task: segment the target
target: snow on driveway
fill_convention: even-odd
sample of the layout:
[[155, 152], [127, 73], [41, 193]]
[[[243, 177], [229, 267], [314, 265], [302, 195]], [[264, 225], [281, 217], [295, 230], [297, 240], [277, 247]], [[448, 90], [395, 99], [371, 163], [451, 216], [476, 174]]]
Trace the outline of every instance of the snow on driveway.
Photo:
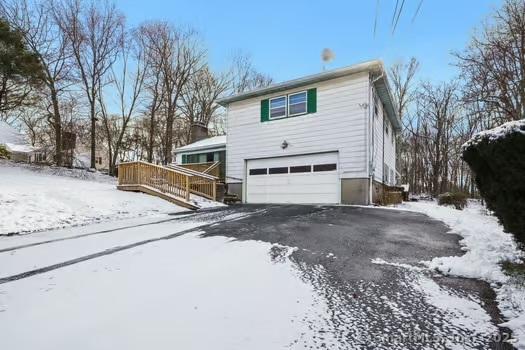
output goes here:
[[[2, 337], [2, 347], [8, 349], [221, 349], [251, 349], [302, 348], [314, 342], [316, 337], [324, 337], [318, 330], [329, 317], [327, 304], [317, 297], [311, 285], [304, 281], [287, 257], [293, 249], [256, 241], [242, 242], [223, 237], [199, 239], [199, 230], [181, 236], [148, 244], [12, 282], [0, 284], [0, 328], [7, 337]], [[162, 232], [168, 228], [157, 225], [154, 229]], [[80, 246], [67, 248], [79, 251]], [[328, 333], [325, 342], [331, 341]], [[276, 248], [280, 253], [280, 257], [276, 256]], [[52, 254], [59, 251], [51, 249]]]
[[181, 211], [185, 209], [155, 197], [137, 193], [118, 191], [114, 180], [94, 181], [35, 172], [29, 168], [11, 165], [4, 162], [0, 164], [0, 210], [0, 235], [15, 233], [24, 233], [77, 225], [83, 225], [95, 222], [143, 216], [157, 216], [163, 214]]

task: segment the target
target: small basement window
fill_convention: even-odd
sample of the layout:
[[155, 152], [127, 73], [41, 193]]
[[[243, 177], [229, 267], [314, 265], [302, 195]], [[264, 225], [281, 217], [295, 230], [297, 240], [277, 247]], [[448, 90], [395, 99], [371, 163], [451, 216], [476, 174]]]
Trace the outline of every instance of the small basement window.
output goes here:
[[337, 165], [334, 163], [330, 164], [322, 164], [314, 165], [313, 167], [313, 171], [315, 172], [328, 171], [332, 171], [337, 169]]
[[307, 112], [307, 91], [297, 93], [288, 95], [288, 114], [289, 116], [293, 116], [297, 115], [304, 114]]
[[270, 106], [270, 119], [285, 117], [287, 112], [286, 96], [280, 96], [282, 97], [277, 97], [272, 99], [271, 98], [269, 102]]
[[267, 168], [258, 168], [256, 169], [250, 169], [249, 171], [249, 175], [266, 175], [267, 173]]
[[277, 167], [273, 168], [269, 168], [269, 174], [283, 174], [288, 173], [288, 167]]
[[311, 172], [311, 165], [306, 165], [304, 166], [291, 166], [290, 169], [290, 173], [302, 173]]

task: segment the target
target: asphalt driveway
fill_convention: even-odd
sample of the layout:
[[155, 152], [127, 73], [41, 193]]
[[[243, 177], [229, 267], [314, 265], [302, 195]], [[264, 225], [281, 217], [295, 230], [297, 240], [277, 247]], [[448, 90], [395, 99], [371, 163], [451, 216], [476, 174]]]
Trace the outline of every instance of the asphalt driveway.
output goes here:
[[[124, 348], [209, 348], [212, 343], [217, 349], [272, 348], [282, 348], [299, 349], [510, 349], [509, 345], [500, 340], [508, 338], [508, 330], [495, 326], [502, 321], [489, 285], [478, 280], [446, 277], [427, 269], [423, 262], [436, 257], [461, 255], [459, 237], [450, 233], [444, 224], [417, 213], [379, 208], [335, 206], [263, 205], [239, 205], [202, 211], [180, 213], [158, 219], [139, 218], [125, 222], [113, 222], [15, 237], [7, 237], [0, 243], [0, 325], [12, 336], [7, 339], [19, 349], [29, 349], [43, 342], [51, 348], [69, 347], [85, 335], [85, 329], [104, 331], [99, 341], [106, 345], [119, 344]], [[103, 348], [99, 344], [83, 343], [83, 349]], [[129, 337], [130, 329], [141, 329], [143, 333]], [[68, 305], [60, 314], [55, 312], [58, 305]], [[51, 321], [58, 325], [50, 331], [47, 326]], [[66, 338], [61, 327], [70, 328]], [[26, 328], [31, 330], [33, 337], [26, 337]], [[152, 346], [151, 337], [159, 342]], [[286, 336], [280, 338], [277, 329]]]
[[[468, 320], [469, 307], [450, 312], [456, 303], [465, 304], [464, 300], [471, 300], [480, 305], [490, 316], [494, 325], [502, 321], [494, 299], [495, 295], [487, 283], [470, 279], [446, 277], [425, 269], [421, 263], [434, 257], [463, 255], [458, 242], [461, 237], [448, 233], [447, 226], [422, 214], [405, 211], [383, 209], [340, 206], [256, 205], [236, 206], [237, 212], [250, 212], [255, 213], [243, 219], [204, 227], [204, 237], [217, 236], [227, 236], [240, 240], [258, 240], [297, 248], [290, 257], [295, 263], [303, 278], [311, 283], [322, 297], [328, 300], [332, 313], [329, 325], [321, 330], [317, 344], [319, 348], [324, 348], [323, 332], [337, 332], [342, 349], [358, 342], [360, 348], [404, 348], [408, 349], [441, 348], [512, 349], [508, 344], [500, 341], [509, 337], [507, 329], [500, 329], [498, 335], [486, 333]], [[425, 285], [431, 292], [422, 292], [419, 285]], [[274, 259], [283, 258], [277, 248]]]

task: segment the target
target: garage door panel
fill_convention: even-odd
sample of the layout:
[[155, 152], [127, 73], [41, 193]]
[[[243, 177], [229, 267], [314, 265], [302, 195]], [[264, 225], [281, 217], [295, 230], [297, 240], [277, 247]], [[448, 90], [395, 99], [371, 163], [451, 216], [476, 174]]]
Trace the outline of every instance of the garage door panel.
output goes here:
[[253, 194], [312, 194], [333, 193], [334, 188], [332, 184], [325, 184], [318, 186], [313, 186], [309, 188], [305, 189], [298, 186], [274, 186], [271, 190], [267, 190], [265, 186], [250, 187], [250, 195]]
[[339, 203], [339, 179], [338, 170], [276, 174], [271, 174], [265, 171], [265, 175], [250, 175], [250, 169], [265, 169], [286, 167], [288, 171], [290, 166], [310, 166], [322, 164], [336, 164], [335, 168], [338, 169], [337, 152], [312, 155], [305, 155], [264, 159], [258, 160], [251, 160], [246, 163], [248, 168], [246, 186], [246, 198], [248, 203]]

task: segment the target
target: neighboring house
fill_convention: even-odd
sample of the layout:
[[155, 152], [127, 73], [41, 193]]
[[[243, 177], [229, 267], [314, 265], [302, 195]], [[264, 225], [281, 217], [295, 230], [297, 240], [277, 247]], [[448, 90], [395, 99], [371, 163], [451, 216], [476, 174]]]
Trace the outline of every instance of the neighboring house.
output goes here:
[[216, 162], [220, 162], [219, 167], [220, 178], [224, 178], [225, 170], [225, 161], [226, 139], [226, 135], [221, 135], [203, 139], [198, 141], [176, 149], [174, 150], [175, 156], [175, 163], [181, 165], [190, 164], [194, 164], [196, 165]]
[[20, 162], [45, 162], [46, 158], [45, 153], [38, 148], [31, 145], [27, 140], [26, 136], [8, 124], [0, 120], [0, 145], [4, 146], [9, 154], [9, 159]]
[[[74, 151], [72, 166], [76, 168], [83, 168], [88, 169], [91, 165], [91, 154], [90, 147], [80, 144]], [[109, 170], [109, 158], [107, 148], [100, 144], [96, 144], [95, 161], [95, 168], [98, 170]]]
[[375, 60], [344, 68], [320, 73], [221, 99], [219, 103], [227, 108], [226, 181], [230, 193], [236, 193], [245, 203], [328, 203], [369, 204], [375, 201], [384, 189], [383, 184], [394, 185], [396, 181], [396, 142], [395, 137], [401, 127], [387, 81], [387, 76], [382, 61]]

